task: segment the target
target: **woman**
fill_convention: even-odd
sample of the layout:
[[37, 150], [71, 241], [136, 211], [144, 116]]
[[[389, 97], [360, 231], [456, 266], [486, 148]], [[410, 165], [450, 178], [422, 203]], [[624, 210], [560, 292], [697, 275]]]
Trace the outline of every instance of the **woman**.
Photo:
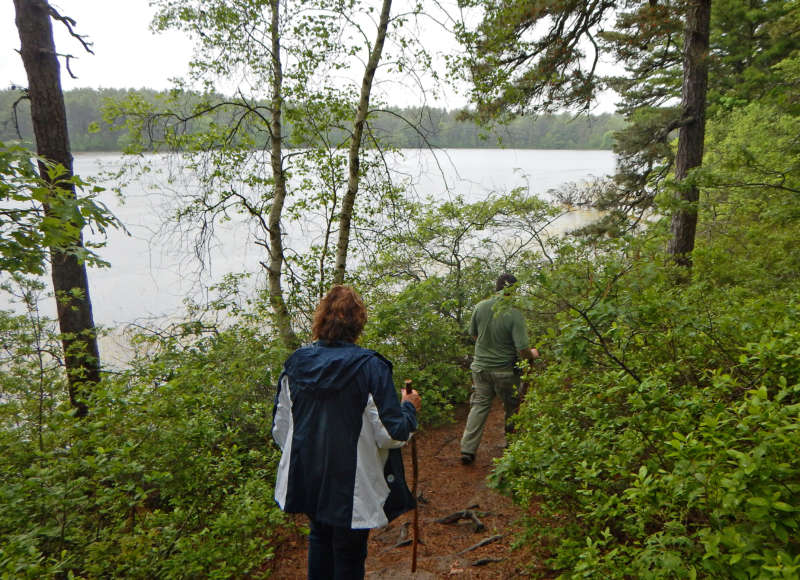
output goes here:
[[275, 487], [275, 498], [280, 508], [289, 513], [306, 513], [310, 519], [308, 579], [363, 579], [369, 529], [383, 526], [390, 520], [414, 507], [414, 501], [405, 482], [400, 447], [408, 441], [417, 425], [416, 416], [422, 402], [416, 391], [403, 395], [400, 403], [393, 384], [391, 363], [376, 352], [355, 345], [366, 321], [366, 310], [360, 297], [351, 287], [339, 285], [332, 288], [316, 308], [312, 328], [314, 343], [296, 350], [286, 361], [280, 378], [274, 408], [272, 435], [282, 451]]

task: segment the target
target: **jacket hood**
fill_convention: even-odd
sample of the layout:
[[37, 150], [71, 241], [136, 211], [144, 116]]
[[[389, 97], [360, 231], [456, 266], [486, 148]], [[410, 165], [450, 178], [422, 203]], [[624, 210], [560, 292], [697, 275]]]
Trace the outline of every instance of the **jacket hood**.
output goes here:
[[322, 392], [335, 392], [350, 385], [358, 371], [367, 361], [376, 356], [383, 359], [374, 351], [360, 347], [352, 343], [340, 341], [326, 341], [320, 340], [310, 345], [302, 347], [293, 353], [284, 364], [284, 372], [290, 379], [293, 385], [299, 388]]

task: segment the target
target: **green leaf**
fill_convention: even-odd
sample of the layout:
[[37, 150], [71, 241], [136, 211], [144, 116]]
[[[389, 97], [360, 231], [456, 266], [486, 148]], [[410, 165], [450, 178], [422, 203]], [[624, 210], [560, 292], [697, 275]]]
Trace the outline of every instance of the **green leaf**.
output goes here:
[[782, 501], [777, 501], [772, 503], [772, 507], [778, 510], [786, 512], [792, 512], [797, 511], [797, 508], [789, 504]]
[[751, 497], [747, 499], [747, 503], [759, 507], [769, 507], [770, 503], [766, 498], [760, 497]]

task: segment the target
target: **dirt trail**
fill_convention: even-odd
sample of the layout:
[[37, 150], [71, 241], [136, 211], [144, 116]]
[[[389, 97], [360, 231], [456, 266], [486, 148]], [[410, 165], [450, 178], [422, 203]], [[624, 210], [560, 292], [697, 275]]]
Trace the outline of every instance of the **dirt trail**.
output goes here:
[[[528, 569], [533, 557], [527, 548], [510, 549], [519, 528], [517, 521], [524, 513], [510, 501], [487, 487], [486, 478], [492, 468], [492, 459], [501, 455], [505, 444], [502, 405], [495, 399], [475, 463], [469, 466], [461, 466], [459, 445], [467, 408], [458, 408], [454, 424], [423, 431], [417, 435], [419, 466], [418, 494], [422, 496], [419, 509], [420, 536], [423, 543], [418, 546], [417, 572], [411, 575], [412, 549], [410, 545], [396, 546], [407, 534], [410, 539], [413, 512], [400, 516], [386, 527], [371, 531], [366, 565], [367, 578], [372, 580], [453, 578], [476, 579], [505, 579], [530, 577]], [[306, 577], [306, 562], [307, 550], [305, 536], [292, 532], [277, 550], [272, 577], [282, 580], [302, 579]], [[484, 527], [476, 532], [474, 522], [469, 520], [447, 525], [435, 521], [470, 507]], [[411, 488], [410, 447], [404, 450], [407, 480]], [[502, 536], [477, 549], [464, 551], [484, 540]]]

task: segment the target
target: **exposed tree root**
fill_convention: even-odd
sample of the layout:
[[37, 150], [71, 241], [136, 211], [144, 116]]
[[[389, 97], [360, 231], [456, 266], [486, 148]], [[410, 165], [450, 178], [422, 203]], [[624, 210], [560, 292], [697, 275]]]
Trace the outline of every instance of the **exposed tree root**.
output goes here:
[[458, 555], [462, 555], [466, 553], [501, 539], [506, 535], [502, 534], [499, 534], [484, 539], [477, 543], [457, 553]]

